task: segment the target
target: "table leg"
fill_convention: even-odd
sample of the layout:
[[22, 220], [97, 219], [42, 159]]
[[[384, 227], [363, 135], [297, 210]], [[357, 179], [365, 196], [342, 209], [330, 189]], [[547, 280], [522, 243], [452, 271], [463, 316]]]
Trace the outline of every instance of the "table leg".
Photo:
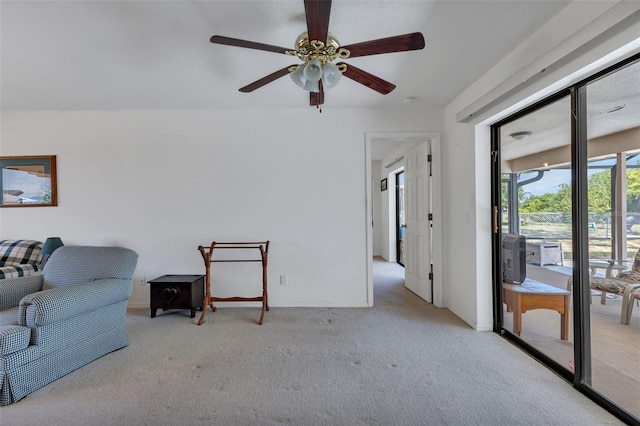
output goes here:
[[521, 295], [517, 293], [513, 299], [513, 332], [518, 336], [520, 336], [522, 326]]
[[570, 300], [569, 295], [564, 295], [563, 300], [564, 298], [564, 310], [561, 314], [561, 340], [567, 341], [569, 337], [569, 308]]

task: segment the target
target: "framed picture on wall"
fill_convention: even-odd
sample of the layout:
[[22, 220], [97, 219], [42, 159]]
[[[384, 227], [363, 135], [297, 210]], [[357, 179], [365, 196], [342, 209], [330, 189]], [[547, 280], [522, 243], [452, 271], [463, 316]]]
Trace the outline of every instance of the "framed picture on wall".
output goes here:
[[386, 191], [387, 189], [387, 178], [381, 180], [381, 191]]
[[0, 161], [0, 207], [32, 207], [57, 206], [56, 156], [1, 156]]

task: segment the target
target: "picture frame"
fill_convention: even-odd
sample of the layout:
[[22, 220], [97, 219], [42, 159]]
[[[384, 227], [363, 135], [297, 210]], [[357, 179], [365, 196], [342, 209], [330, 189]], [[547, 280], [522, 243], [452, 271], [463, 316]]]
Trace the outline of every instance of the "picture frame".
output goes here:
[[387, 189], [387, 178], [385, 178], [381, 180], [381, 191], [386, 191]]
[[0, 156], [0, 207], [42, 207], [57, 206], [57, 179], [56, 158], [54, 154], [44, 156]]

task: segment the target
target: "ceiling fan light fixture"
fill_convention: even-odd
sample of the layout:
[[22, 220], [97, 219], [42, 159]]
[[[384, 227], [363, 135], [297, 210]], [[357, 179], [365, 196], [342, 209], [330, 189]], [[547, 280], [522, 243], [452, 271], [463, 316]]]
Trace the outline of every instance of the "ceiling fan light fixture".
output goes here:
[[319, 92], [319, 81], [307, 81], [304, 88], [303, 89], [310, 92]]
[[322, 68], [322, 80], [324, 89], [328, 89], [336, 85], [342, 76], [342, 73], [336, 65], [332, 63], [325, 63]]
[[311, 59], [304, 67], [303, 73], [305, 78], [309, 81], [317, 83], [323, 76], [323, 72], [320, 61], [317, 59]]
[[307, 81], [306, 77], [304, 75], [303, 70], [304, 72], [304, 67], [299, 65], [295, 71], [294, 71], [290, 73], [291, 78], [295, 83], [297, 85], [302, 88], [304, 88], [305, 84]]
[[311, 92], [316, 92], [319, 90], [319, 86], [318, 81], [312, 81], [307, 78], [304, 73], [305, 67], [301, 65], [294, 71], [290, 73], [291, 78], [295, 84], [304, 90]]

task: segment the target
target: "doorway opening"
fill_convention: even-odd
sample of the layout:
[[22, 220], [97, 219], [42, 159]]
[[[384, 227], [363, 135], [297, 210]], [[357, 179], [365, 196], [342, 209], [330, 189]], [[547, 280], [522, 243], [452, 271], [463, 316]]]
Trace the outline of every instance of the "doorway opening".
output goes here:
[[[366, 220], [367, 306], [373, 306], [373, 259], [380, 257], [397, 265], [397, 259], [403, 259], [406, 282], [425, 277], [430, 288], [419, 296], [438, 307], [444, 307], [444, 293], [442, 263], [443, 246], [442, 229], [442, 179], [440, 134], [436, 132], [393, 132], [389, 133], [365, 133], [365, 168]], [[396, 204], [395, 187], [396, 174], [403, 171], [405, 208], [404, 220], [399, 224], [395, 205], [391, 209], [391, 204]], [[402, 256], [398, 256], [397, 234], [401, 234], [403, 242]], [[429, 200], [431, 211], [421, 208]], [[425, 169], [422, 165], [427, 162], [431, 164]], [[410, 168], [411, 176], [407, 174], [407, 164]], [[430, 226], [425, 226], [423, 222], [430, 222]], [[427, 220], [426, 213], [432, 213]], [[415, 292], [412, 286], [405, 286]], [[417, 216], [426, 220], [416, 220]], [[422, 145], [422, 150], [415, 151]], [[419, 214], [411, 216], [414, 211]], [[404, 223], [406, 227], [399, 228]], [[411, 260], [414, 266], [410, 268]], [[429, 235], [422, 235], [425, 231]]]
[[396, 262], [403, 267], [405, 266], [405, 248], [404, 231], [406, 227], [405, 216], [405, 203], [404, 180], [404, 170], [403, 170], [395, 174], [395, 187], [396, 209], [395, 221], [396, 223]]

